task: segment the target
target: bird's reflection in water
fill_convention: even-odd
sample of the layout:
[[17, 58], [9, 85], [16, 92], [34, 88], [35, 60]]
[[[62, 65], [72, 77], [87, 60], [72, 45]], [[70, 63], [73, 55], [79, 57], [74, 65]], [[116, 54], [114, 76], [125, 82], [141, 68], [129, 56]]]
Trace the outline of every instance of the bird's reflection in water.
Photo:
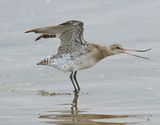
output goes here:
[[[63, 125], [125, 125], [137, 123], [138, 122], [133, 122], [134, 120], [129, 120], [130, 121], [128, 122], [122, 122], [123, 121], [128, 121], [129, 118], [130, 119], [137, 119], [137, 115], [114, 115], [96, 114], [83, 114], [78, 108], [78, 101], [79, 93], [75, 91], [74, 96], [71, 106], [70, 111], [66, 110], [59, 111], [55, 111], [60, 113], [59, 114], [55, 113], [56, 114], [44, 115], [40, 115], [39, 118], [44, 121], [43, 122], [52, 124]], [[120, 119], [121, 122], [119, 122], [118, 118], [119, 119]], [[110, 122], [110, 121], [114, 121], [115, 122]]]
[[77, 104], [78, 102], [79, 92], [74, 92], [74, 97], [72, 103], [71, 110], [71, 114], [77, 114], [78, 112], [78, 108]]

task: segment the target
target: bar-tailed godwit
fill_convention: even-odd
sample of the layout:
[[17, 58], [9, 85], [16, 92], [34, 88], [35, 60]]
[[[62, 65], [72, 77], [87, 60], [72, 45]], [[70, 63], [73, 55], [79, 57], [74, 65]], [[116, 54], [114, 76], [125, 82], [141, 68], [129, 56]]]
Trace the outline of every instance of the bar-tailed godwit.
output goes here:
[[123, 53], [142, 58], [148, 59], [148, 58], [128, 53], [128, 51], [143, 52], [150, 50], [151, 49], [141, 50], [137, 50], [125, 49], [119, 44], [115, 44], [108, 46], [91, 43], [88, 42], [84, 40], [83, 35], [83, 30], [84, 32], [83, 26], [83, 22], [75, 20], [72, 20], [65, 22], [56, 26], [52, 26], [36, 28], [28, 31], [25, 33], [33, 32], [42, 34], [36, 39], [36, 41], [42, 38], [59, 38], [60, 40], [61, 45], [60, 45], [56, 54], [49, 57], [42, 59], [39, 63], [38, 61], [37, 65], [44, 65], [51, 66], [60, 70], [67, 72], [71, 72], [70, 77], [70, 79], [73, 85], [75, 91], [79, 91], [80, 87], [76, 78], [77, 72], [79, 70], [89, 68], [93, 66], [98, 62], [106, 57], [117, 54]]

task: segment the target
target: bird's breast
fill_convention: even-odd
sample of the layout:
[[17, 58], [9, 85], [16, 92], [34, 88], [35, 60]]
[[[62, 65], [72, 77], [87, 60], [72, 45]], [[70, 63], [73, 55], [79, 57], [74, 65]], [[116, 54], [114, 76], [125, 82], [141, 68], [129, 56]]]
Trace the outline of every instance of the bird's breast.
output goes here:
[[67, 72], [75, 71], [84, 69], [88, 68], [92, 66], [96, 63], [95, 61], [92, 57], [92, 55], [88, 54], [82, 54], [78, 56], [76, 55], [78, 54], [65, 54], [60, 57], [51, 59], [49, 65], [54, 67], [60, 70]]

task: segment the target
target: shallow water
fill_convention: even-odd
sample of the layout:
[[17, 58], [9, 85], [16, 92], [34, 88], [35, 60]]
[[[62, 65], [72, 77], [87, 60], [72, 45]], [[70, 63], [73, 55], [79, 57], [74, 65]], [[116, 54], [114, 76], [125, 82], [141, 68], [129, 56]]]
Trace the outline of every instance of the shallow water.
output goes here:
[[[28, 125], [47, 125], [51, 124], [66, 125], [126, 125], [130, 124], [145, 125], [156, 125], [160, 122], [159, 118], [160, 114], [160, 77], [160, 58], [159, 54], [160, 40], [159, 36], [160, 28], [160, 0], [123, 0], [119, 1], [115, 0], [105, 0], [99, 1], [93, 0], [69, 1], [61, 0], [57, 1], [53, 0], [19, 0], [15, 1], [1, 0], [0, 9], [1, 11], [0, 16], [1, 22], [0, 26], [1, 30], [0, 45], [0, 119], [0, 125], [15, 125], [19, 124]], [[146, 53], [141, 53], [142, 56], [150, 57], [149, 61], [126, 55], [118, 55], [106, 58], [92, 68], [78, 72], [78, 80], [82, 89], [78, 94], [74, 94], [72, 85], [68, 77], [69, 73], [64, 73], [49, 67], [39, 66], [35, 64], [43, 57], [51, 55], [56, 52], [59, 43], [55, 40], [51, 39], [34, 42], [36, 34], [24, 34], [25, 31], [33, 27], [51, 25], [60, 23], [71, 19], [75, 19], [83, 21], [85, 25], [85, 30], [84, 35], [86, 39], [97, 43], [104, 44], [121, 43], [125, 48], [142, 49], [152, 48], [152, 50]]]

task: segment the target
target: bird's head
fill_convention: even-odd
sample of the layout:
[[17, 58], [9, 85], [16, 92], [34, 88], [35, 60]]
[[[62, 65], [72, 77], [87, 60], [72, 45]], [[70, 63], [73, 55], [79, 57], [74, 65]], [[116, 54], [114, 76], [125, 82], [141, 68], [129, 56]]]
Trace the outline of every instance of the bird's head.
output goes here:
[[113, 45], [109, 45], [111, 46], [109, 47], [111, 52], [113, 55], [121, 53], [123, 53], [123, 49], [122, 45], [118, 44], [111, 44]]
[[123, 46], [119, 44], [113, 44], [109, 46], [110, 51], [112, 55], [123, 53], [134, 56], [141, 58], [147, 59], [149, 58], [145, 57], [133, 54], [129, 53], [129, 51], [136, 52], [145, 52], [151, 50], [151, 48], [144, 50], [136, 50], [123, 48]]

